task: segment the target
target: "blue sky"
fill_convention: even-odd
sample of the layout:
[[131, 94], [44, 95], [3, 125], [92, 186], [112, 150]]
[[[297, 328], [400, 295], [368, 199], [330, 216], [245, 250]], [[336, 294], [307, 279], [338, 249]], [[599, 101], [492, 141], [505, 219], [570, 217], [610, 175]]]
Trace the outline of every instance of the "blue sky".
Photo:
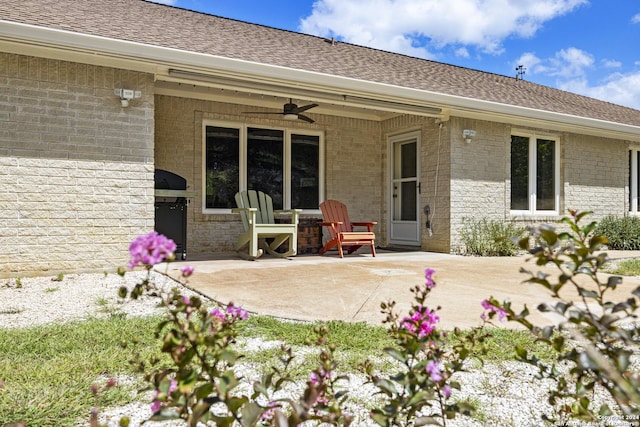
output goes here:
[[517, 65], [524, 65], [526, 80], [640, 109], [640, 0], [276, 0], [156, 0], [161, 3], [268, 26], [338, 39], [347, 42], [405, 54], [504, 75], [515, 76]]

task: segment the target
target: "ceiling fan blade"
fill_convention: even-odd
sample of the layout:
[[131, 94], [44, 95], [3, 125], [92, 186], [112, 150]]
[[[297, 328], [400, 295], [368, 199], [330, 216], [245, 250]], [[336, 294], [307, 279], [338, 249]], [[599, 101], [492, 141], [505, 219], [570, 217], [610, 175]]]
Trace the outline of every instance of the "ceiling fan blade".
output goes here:
[[297, 113], [303, 112], [315, 107], [316, 107], [320, 104], [314, 104], [316, 103], [312, 104], [311, 104], [301, 107], [295, 109]]
[[305, 121], [309, 123], [313, 123], [316, 122], [312, 119], [304, 115], [300, 114], [298, 114], [298, 119]]
[[254, 111], [244, 111], [243, 114], [276, 114], [281, 115], [284, 113], [280, 112], [268, 112], [260, 111], [262, 112]]

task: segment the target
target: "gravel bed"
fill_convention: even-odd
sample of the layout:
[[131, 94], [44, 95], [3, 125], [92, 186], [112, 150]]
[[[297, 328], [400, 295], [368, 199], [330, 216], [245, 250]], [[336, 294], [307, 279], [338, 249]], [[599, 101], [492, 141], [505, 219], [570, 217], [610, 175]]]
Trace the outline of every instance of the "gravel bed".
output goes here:
[[[0, 279], [0, 328], [14, 328], [106, 316], [115, 311], [131, 316], [143, 316], [161, 313], [155, 298], [143, 297], [136, 301], [121, 301], [117, 296], [117, 290], [124, 285], [130, 289], [144, 277], [142, 272], [132, 272], [123, 277], [114, 274], [67, 274], [62, 279], [47, 277], [12, 279]], [[528, 365], [516, 362], [499, 363], [487, 363], [465, 373], [458, 373], [454, 379], [461, 383], [462, 391], [454, 391], [452, 399], [467, 399], [478, 406], [478, 414], [475, 419], [460, 417], [446, 422], [449, 427], [497, 426], [541, 426], [540, 414], [552, 412], [547, 403], [547, 389], [552, 384], [548, 382], [540, 382], [535, 379], [536, 369]], [[347, 409], [357, 417], [354, 425], [366, 427], [376, 425], [368, 418], [368, 411], [375, 401], [375, 388], [366, 382], [362, 375], [350, 375], [348, 386], [351, 403]], [[133, 403], [117, 408], [100, 408], [100, 421], [114, 427], [118, 426], [118, 421], [124, 414], [131, 418], [131, 427], [140, 426], [150, 415], [150, 398], [145, 402], [133, 402], [140, 396], [132, 396]], [[252, 339], [238, 342], [241, 352], [257, 352], [279, 346], [279, 342]], [[185, 296], [195, 293], [162, 274], [153, 273], [152, 279], [158, 287], [168, 290], [178, 285]], [[241, 386], [249, 393], [252, 381], [258, 378], [252, 365], [240, 364], [237, 372], [248, 380]], [[292, 397], [299, 396], [305, 385], [301, 383], [292, 385], [284, 392]], [[166, 422], [146, 422], [145, 426], [160, 426], [164, 427], [185, 426], [182, 421]], [[86, 422], [80, 420], [77, 426], [87, 426]], [[120, 378], [117, 382], [126, 382], [127, 378]]]

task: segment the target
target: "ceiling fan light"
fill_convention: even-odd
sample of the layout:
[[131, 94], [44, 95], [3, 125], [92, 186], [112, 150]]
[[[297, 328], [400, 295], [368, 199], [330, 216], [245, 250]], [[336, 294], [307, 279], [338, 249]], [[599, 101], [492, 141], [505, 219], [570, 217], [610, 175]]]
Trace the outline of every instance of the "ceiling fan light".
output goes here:
[[284, 120], [289, 120], [291, 121], [299, 119], [297, 114], [287, 113], [288, 114], [284, 114], [283, 117]]

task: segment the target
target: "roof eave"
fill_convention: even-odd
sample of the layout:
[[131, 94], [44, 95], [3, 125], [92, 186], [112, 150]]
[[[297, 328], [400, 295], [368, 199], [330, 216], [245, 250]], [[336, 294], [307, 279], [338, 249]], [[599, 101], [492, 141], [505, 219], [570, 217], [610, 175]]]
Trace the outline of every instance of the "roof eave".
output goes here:
[[437, 108], [448, 111], [450, 115], [519, 124], [534, 125], [640, 142], [640, 126], [595, 119], [452, 95], [339, 76], [176, 49], [20, 23], [0, 19], [0, 48], [7, 51], [16, 50], [16, 45], [23, 48], [15, 53], [25, 53], [24, 45], [40, 53], [51, 50], [53, 58], [60, 58], [59, 51], [67, 52], [67, 59], [76, 58], [83, 61], [103, 65], [119, 66], [155, 74], [157, 79], [168, 79], [169, 69], [178, 68], [201, 73], [267, 84], [287, 86], [302, 90], [361, 97], [394, 103]]

